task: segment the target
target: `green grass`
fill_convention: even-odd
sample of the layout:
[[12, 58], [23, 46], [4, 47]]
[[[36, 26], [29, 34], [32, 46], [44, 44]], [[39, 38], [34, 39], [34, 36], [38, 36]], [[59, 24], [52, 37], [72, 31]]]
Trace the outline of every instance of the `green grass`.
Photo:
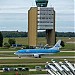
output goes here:
[[[63, 47], [59, 50], [61, 50], [64, 51], [62, 50], [71, 51], [71, 50], [74, 51], [75, 49], [75, 44], [65, 44], [65, 47]], [[8, 48], [0, 47], [0, 51], [16, 51], [22, 48]]]
[[38, 65], [0, 65], [0, 69], [5, 68], [3, 67], [15, 68], [24, 67], [28, 67], [30, 69], [35, 69], [35, 66], [41, 66], [42, 69], [46, 68], [45, 67], [45, 65], [41, 65], [37, 64]]
[[22, 48], [10, 48], [0, 47], [0, 51], [16, 51], [20, 49]]
[[[28, 44], [28, 38], [24, 37], [26, 38], [15, 38], [17, 44], [21, 44], [26, 45]], [[4, 43], [9, 41], [7, 40], [10, 38], [4, 38], [3, 41]]]
[[[40, 64], [44, 64], [48, 61], [49, 62], [51, 62], [51, 59], [49, 58], [37, 58], [39, 59], [33, 58], [34, 59], [29, 58], [31, 59], [0, 59], [0, 64], [28, 64], [29, 66], [29, 64], [33, 65]], [[74, 58], [70, 59], [71, 58], [67, 58], [72, 62], [75, 62]], [[60, 60], [58, 61], [62, 60], [62, 61], [64, 60], [59, 58], [54, 60]]]
[[56, 40], [59, 40], [60, 39], [65, 42], [70, 42], [70, 41], [74, 42], [75, 41], [75, 37], [71, 37], [71, 39], [68, 38], [70, 37], [57, 37]]
[[0, 57], [15, 57], [17, 56], [13, 53], [15, 52], [5, 52], [7, 53], [3, 52], [0, 52]]
[[[28, 38], [24, 37], [26, 38], [20, 37], [22, 38], [15, 38], [17, 44], [29, 45], [28, 44]], [[38, 44], [43, 43], [41, 44], [46, 44], [46, 38], [45, 37], [41, 37], [37, 39]], [[9, 41], [7, 40], [10, 38], [4, 38], [3, 41], [4, 43]]]
[[63, 46], [61, 50], [65, 50], [69, 51], [73, 50], [71, 51], [75, 50], [75, 44], [67, 44], [69, 43], [65, 44], [65, 46], [64, 48]]
[[[75, 44], [70, 44], [66, 43], [67, 42], [75, 42], [75, 38], [74, 37], [70, 39], [68, 38], [70, 37], [57, 37], [57, 40], [61, 39], [61, 40], [65, 42], [65, 43], [65, 48], [64, 46], [62, 49], [71, 50], [75, 50]], [[28, 38], [15, 38], [17, 44], [28, 45]], [[40, 43], [44, 45], [46, 44], [46, 38], [44, 37], [40, 37], [38, 38], [37, 39], [37, 44], [41, 44]], [[8, 39], [10, 38], [4, 38], [3, 42], [6, 43], [4, 42], [8, 42]], [[18, 50], [16, 49], [10, 48], [9, 50], [11, 51], [12, 50]], [[7, 51], [9, 49], [0, 49], [1, 50], [6, 50]]]
[[28, 72], [24, 71], [13, 71], [14, 72], [10, 71], [12, 72], [6, 72], [0, 73], [0, 75], [16, 75], [16, 72], [18, 72], [19, 75], [23, 75], [36, 74], [47, 74], [47, 72], [45, 71], [26, 71]]
[[74, 56], [75, 54], [75, 52], [59, 52], [59, 53], [51, 55], [52, 56]]
[[[15, 38], [16, 42], [16, 43], [26, 45], [28, 45], [28, 38], [27, 37], [23, 38], [22, 37], [20, 38]], [[73, 36], [70, 40], [69, 37], [58, 37], [55, 39], [59, 40], [60, 39], [66, 43], [66, 42], [70, 42], [70, 41], [74, 42], [75, 40], [75, 38]], [[42, 43], [42, 44], [46, 44], [46, 37], [38, 37], [37, 40], [37, 44]], [[10, 38], [5, 38], [4, 37], [3, 42], [8, 42], [8, 39]]]

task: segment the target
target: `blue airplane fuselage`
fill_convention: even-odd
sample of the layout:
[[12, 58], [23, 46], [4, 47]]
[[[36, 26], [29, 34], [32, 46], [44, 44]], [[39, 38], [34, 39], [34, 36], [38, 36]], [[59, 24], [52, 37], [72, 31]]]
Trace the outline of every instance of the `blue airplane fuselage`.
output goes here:
[[30, 55], [35, 54], [52, 54], [60, 52], [59, 50], [49, 49], [51, 50], [47, 49], [21, 49], [23, 50], [19, 50], [15, 53], [16, 55], [23, 54], [27, 54], [25, 55], [32, 54]]

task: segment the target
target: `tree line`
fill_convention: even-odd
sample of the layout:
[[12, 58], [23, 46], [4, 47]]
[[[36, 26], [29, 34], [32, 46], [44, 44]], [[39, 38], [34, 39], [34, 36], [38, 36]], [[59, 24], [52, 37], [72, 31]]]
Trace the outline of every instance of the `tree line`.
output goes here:
[[[24, 32], [12, 31], [3, 31], [1, 32], [0, 33], [0, 47], [4, 46], [3, 45], [3, 38], [7, 38], [5, 37], [9, 38], [8, 43], [6, 41], [4, 44], [5, 47], [10, 47], [11, 45], [16, 43], [15, 39], [12, 39], [12, 37], [28, 37], [28, 32]], [[75, 37], [75, 33], [73, 32], [56, 32], [55, 35], [56, 33], [56, 37]], [[38, 32], [38, 37], [45, 37], [46, 36], [46, 32], [45, 31], [43, 32]]]
[[[8, 37], [6, 38], [17, 37], [28, 37], [28, 32], [24, 32], [12, 31], [3, 31], [1, 32], [4, 38], [5, 38]], [[56, 32], [56, 37], [75, 37], [75, 32]], [[38, 32], [38, 35], [36, 36], [41, 37], [45, 37], [46, 36], [46, 32], [44, 31], [42, 32]]]
[[[16, 43], [16, 40], [12, 38], [9, 38], [8, 42], [5, 42], [4, 45], [4, 47], [8, 47], [13, 46], [11, 45]], [[0, 47], [2, 47], [3, 45], [3, 36], [1, 32], [0, 33]]]

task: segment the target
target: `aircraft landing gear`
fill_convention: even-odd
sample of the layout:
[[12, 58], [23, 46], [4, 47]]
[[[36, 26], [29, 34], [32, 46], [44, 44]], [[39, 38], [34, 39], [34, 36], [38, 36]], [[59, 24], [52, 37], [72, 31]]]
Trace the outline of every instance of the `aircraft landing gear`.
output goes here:
[[20, 55], [19, 58], [21, 58]]
[[39, 58], [41, 58], [41, 55], [39, 55]]

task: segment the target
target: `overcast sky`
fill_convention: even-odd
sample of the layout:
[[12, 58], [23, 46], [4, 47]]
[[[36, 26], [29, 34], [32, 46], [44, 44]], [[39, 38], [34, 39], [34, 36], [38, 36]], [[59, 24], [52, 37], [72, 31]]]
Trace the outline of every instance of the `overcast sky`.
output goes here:
[[[15, 30], [24, 31], [28, 31], [28, 17], [27, 19], [28, 15], [28, 13], [27, 15], [29, 9], [31, 8], [29, 7], [33, 7], [36, 6], [35, 1], [36, 0], [0, 0], [0, 31], [10, 31], [8, 30], [13, 31], [11, 30], [15, 31], [13, 30], [17, 31]], [[54, 8], [56, 12], [56, 29], [55, 27], [56, 31], [66, 32], [70, 31], [68, 32], [75, 32], [74, 29], [74, 21], [75, 23], [74, 18], [74, 12], [75, 14], [74, 9], [74, 0], [49, 0], [48, 7], [54, 7]]]

